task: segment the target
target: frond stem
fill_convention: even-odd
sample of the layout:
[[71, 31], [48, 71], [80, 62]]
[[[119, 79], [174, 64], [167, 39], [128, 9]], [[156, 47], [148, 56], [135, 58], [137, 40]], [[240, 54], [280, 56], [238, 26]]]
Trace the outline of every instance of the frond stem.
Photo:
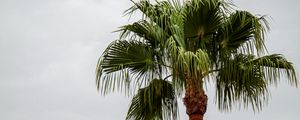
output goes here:
[[158, 62], [154, 62], [154, 64], [160, 65], [173, 69], [173, 67], [171, 66], [166, 65]]
[[172, 76], [172, 74], [171, 74], [167, 76], [162, 80], [165, 80]]

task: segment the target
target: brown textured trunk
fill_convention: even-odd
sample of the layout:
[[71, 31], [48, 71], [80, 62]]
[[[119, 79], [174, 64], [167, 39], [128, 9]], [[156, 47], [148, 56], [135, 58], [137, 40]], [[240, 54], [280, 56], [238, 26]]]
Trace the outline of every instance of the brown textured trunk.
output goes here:
[[184, 97], [183, 101], [186, 107], [186, 113], [188, 114], [189, 118], [189, 120], [201, 120], [205, 119], [203, 118], [206, 111], [207, 105], [207, 100], [208, 100], [207, 96], [204, 92], [202, 88], [201, 86], [200, 88], [199, 82], [195, 80], [191, 79], [185, 79], [187, 80], [185, 97]]

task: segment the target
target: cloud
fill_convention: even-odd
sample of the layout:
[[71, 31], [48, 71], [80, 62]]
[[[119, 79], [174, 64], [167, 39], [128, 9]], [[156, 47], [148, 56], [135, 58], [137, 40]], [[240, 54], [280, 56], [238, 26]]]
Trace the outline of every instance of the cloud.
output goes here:
[[[70, 120], [94, 120], [98, 119], [111, 120], [115, 120], [124, 119], [126, 114], [130, 99], [118, 93], [112, 94], [105, 97], [99, 95], [96, 90], [95, 85], [95, 68], [97, 60], [101, 53], [109, 43], [117, 38], [118, 34], [113, 32], [120, 26], [130, 22], [127, 17], [122, 17], [124, 11], [132, 5], [129, 0], [23, 0], [0, 0], [0, 56], [0, 93], [1, 97], [0, 102], [0, 119], [9, 120], [17, 120], [21, 119], [28, 120]], [[259, 13], [271, 15], [275, 21], [272, 25], [274, 28], [269, 35], [267, 42], [270, 51], [284, 54], [293, 61], [298, 68], [300, 68], [300, 57], [297, 52], [299, 51], [298, 43], [299, 35], [299, 14], [285, 13], [291, 10], [295, 12], [300, 9], [296, 6], [298, 1], [290, 1], [286, 3], [283, 1], [273, 1], [273, 5], [264, 5], [271, 2], [267, 0], [257, 1], [263, 4], [254, 5], [244, 1], [235, 1], [239, 7]], [[229, 114], [221, 113], [217, 110], [213, 103], [213, 97], [214, 93], [210, 91], [209, 96], [210, 100], [207, 115], [207, 119], [240, 119], [242, 118], [273, 119], [272, 115], [277, 114], [284, 118], [289, 118], [289, 120], [296, 120], [300, 106], [296, 105], [300, 98], [297, 94], [300, 90], [288, 87], [284, 84], [273, 90], [273, 99], [265, 110], [261, 114], [254, 116], [253, 112], [242, 111]], [[181, 102], [181, 118], [187, 119]], [[292, 112], [280, 111], [282, 108], [291, 110]], [[281, 9], [277, 7], [281, 5], [286, 6]], [[282, 104], [283, 101], [288, 104]]]

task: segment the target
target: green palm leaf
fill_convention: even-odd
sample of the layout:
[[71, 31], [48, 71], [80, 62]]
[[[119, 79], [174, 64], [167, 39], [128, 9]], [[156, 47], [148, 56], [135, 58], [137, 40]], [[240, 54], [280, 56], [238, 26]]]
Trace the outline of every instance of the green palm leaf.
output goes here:
[[242, 52], [253, 53], [256, 49], [258, 53], [262, 53], [265, 49], [264, 41], [264, 35], [266, 31], [269, 28], [267, 22], [265, 22], [265, 17], [263, 16], [259, 18], [246, 11], [235, 11], [237, 12], [231, 14], [228, 18], [224, 24], [224, 26], [219, 31], [219, 33], [220, 45], [222, 49], [232, 50], [236, 50], [241, 47]]
[[158, 26], [153, 23], [150, 23], [145, 20], [140, 20], [142, 21], [139, 21], [129, 25], [122, 26], [120, 31], [122, 31], [121, 38], [125, 38], [129, 36], [136, 39], [139, 38], [143, 38], [145, 42], [146, 43], [150, 46], [154, 48], [158, 48], [162, 41], [163, 43], [165, 39], [166, 41], [167, 35], [167, 33], [162, 29]]
[[165, 119], [176, 120], [177, 118], [177, 101], [175, 96], [175, 92], [172, 86], [172, 84], [166, 81], [157, 79], [154, 79], [147, 87], [140, 89], [136, 95], [133, 98], [127, 114], [126, 120], [160, 120]]
[[[131, 81], [137, 80], [136, 83], [140, 85], [144, 82], [148, 82], [144, 80], [149, 77], [152, 77], [155, 69], [155, 64], [154, 54], [153, 50], [149, 48], [146, 44], [136, 41], [123, 41], [117, 40], [110, 45], [99, 60], [97, 67], [97, 86], [101, 93], [106, 94], [107, 92], [114, 91], [115, 87], [121, 90], [129, 88], [129, 79], [134, 79]], [[132, 74], [132, 78], [130, 78], [129, 74]]]
[[168, 28], [170, 24], [169, 23], [170, 19], [169, 17], [174, 10], [176, 10], [176, 5], [178, 8], [179, 4], [175, 4], [179, 2], [173, 2], [173, 5], [172, 3], [168, 1], [164, 1], [158, 2], [155, 5], [151, 4], [149, 0], [142, 0], [138, 2], [131, 1], [135, 4], [132, 7], [125, 11], [126, 14], [131, 14], [137, 10], [141, 11], [146, 19], [151, 19], [149, 20], [155, 23], [163, 29], [167, 31], [168, 31], [169, 28]]
[[185, 38], [203, 38], [203, 36], [214, 33], [221, 25], [222, 23], [222, 19], [223, 15], [220, 7], [223, 3], [218, 0], [192, 0], [187, 2], [186, 3], [184, 9], [184, 30]]
[[219, 109], [224, 110], [231, 110], [233, 106], [237, 104], [242, 105], [246, 108], [250, 105], [253, 107], [253, 110], [260, 110], [263, 104], [268, 96], [267, 84], [264, 78], [264, 71], [258, 66], [252, 66], [244, 63], [251, 60], [255, 57], [250, 55], [245, 55], [239, 54], [233, 57], [235, 58], [230, 58], [222, 63], [221, 68], [217, 74], [216, 91], [216, 98]]
[[217, 80], [216, 85], [217, 89], [216, 94], [218, 107], [222, 110], [230, 110], [235, 103], [243, 104], [247, 108], [250, 104], [254, 110], [260, 110], [263, 104], [267, 99], [269, 95], [267, 86], [273, 84], [273, 83], [277, 84], [280, 79], [280, 76], [285, 75], [287, 76], [288, 80], [291, 84], [297, 86], [298, 82], [296, 78], [296, 73], [293, 67], [291, 62], [289, 62], [279, 54], [275, 54], [256, 58], [252, 55], [247, 55], [239, 54], [234, 56], [223, 62], [217, 76]]
[[271, 84], [273, 83], [277, 84], [280, 79], [280, 76], [284, 75], [288, 78], [288, 82], [292, 85], [296, 85], [296, 87], [298, 83], [296, 73], [292, 63], [285, 59], [282, 55], [278, 54], [273, 54], [271, 55], [263, 56], [252, 60], [247, 62], [247, 64], [252, 65], [263, 67], [260, 69], [263, 69], [265, 75], [264, 76]]

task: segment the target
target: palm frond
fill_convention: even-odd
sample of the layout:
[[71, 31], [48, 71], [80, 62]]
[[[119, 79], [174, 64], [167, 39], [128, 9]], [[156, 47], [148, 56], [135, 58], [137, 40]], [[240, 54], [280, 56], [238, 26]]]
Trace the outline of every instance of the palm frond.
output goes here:
[[235, 11], [237, 12], [231, 14], [226, 21], [221, 29], [220, 28], [218, 34], [219, 32], [220, 45], [222, 49], [233, 50], [235, 51], [239, 49], [244, 53], [248, 53], [253, 54], [256, 52], [259, 54], [263, 53], [266, 50], [264, 42], [264, 36], [266, 32], [269, 28], [265, 16], [263, 16], [259, 18], [246, 11]]
[[298, 86], [297, 75], [294, 68], [292, 63], [285, 59], [282, 55], [278, 54], [273, 54], [271, 55], [263, 56], [252, 60], [247, 62], [247, 64], [252, 65], [254, 65], [262, 67], [261, 69], [264, 71], [264, 76], [270, 83], [274, 83], [277, 84], [280, 79], [282, 75], [284, 75], [288, 78], [288, 82], [292, 85]]
[[179, 48], [179, 52], [178, 56], [177, 63], [175, 63], [175, 69], [180, 70], [182, 70], [182, 73], [186, 73], [186, 75], [191, 76], [201, 76], [202, 74], [202, 72], [207, 72], [209, 69], [209, 59], [207, 53], [199, 49], [196, 53], [190, 52], [192, 51], [187, 51], [181, 48]]
[[130, 107], [127, 114], [126, 120], [160, 120], [164, 119], [175, 120], [177, 119], [177, 101], [175, 96], [175, 92], [172, 86], [172, 84], [166, 81], [158, 79], [154, 79], [147, 87], [140, 89], [136, 95], [132, 99]]
[[264, 71], [258, 66], [252, 66], [245, 63], [250, 60], [251, 60], [255, 57], [251, 55], [244, 55], [240, 54], [233, 57], [234, 58], [229, 58], [227, 61], [223, 62], [219, 71], [217, 75], [216, 90], [216, 102], [219, 109], [227, 111], [231, 110], [234, 105], [242, 105], [246, 108], [252, 106], [253, 110], [260, 110], [265, 102], [267, 102], [267, 98], [269, 97], [267, 85], [266, 81], [264, 77]]
[[152, 23], [150, 23], [145, 20], [141, 20], [141, 21], [136, 22], [132, 24], [126, 25], [121, 27], [120, 31], [122, 32], [120, 38], [121, 36], [121, 40], [122, 39], [130, 37], [131, 39], [135, 39], [144, 38], [142, 39], [146, 42], [145, 43], [149, 44], [150, 47], [157, 48], [160, 46], [158, 45], [165, 41], [167, 37], [167, 33], [162, 29], [158, 26]]
[[118, 40], [112, 43], [106, 50], [100, 58], [97, 67], [97, 77], [96, 81], [98, 90], [103, 94], [114, 91], [116, 87], [119, 90], [127, 90], [127, 88], [130, 88], [130, 79], [140, 85], [142, 82], [148, 82], [144, 80], [148, 77], [152, 78], [155, 68], [155, 60], [153, 57], [153, 50], [149, 48], [146, 44], [136, 41], [126, 41]]
[[[173, 33], [169, 36], [167, 41], [170, 43], [171, 42], [175, 42], [174, 46], [175, 44], [177, 47], [181, 47], [185, 49], [187, 49], [187, 47], [185, 42], [184, 33], [184, 28], [183, 30], [184, 24], [183, 11], [175, 11], [177, 12], [173, 12], [170, 16], [170, 32]], [[169, 47], [167, 46], [171, 44], [165, 44], [166, 46], [164, 47], [169, 48]]]
[[217, 29], [221, 26], [222, 22], [222, 17], [223, 17], [221, 9], [223, 2], [220, 2], [220, 0], [191, 0], [187, 2], [186, 3], [184, 7], [184, 32], [185, 38], [201, 38], [206, 35], [215, 33]]
[[172, 57], [176, 57], [178, 58], [173, 58], [174, 61], [171, 62], [173, 68], [172, 73], [173, 71], [173, 83], [175, 90], [176, 88], [176, 93], [180, 96], [183, 91], [185, 90], [186, 82], [186, 77], [191, 77], [194, 79], [198, 79], [202, 86], [202, 82], [201, 78], [203, 77], [204, 73], [208, 72], [210, 65], [210, 61], [208, 56], [207, 53], [199, 49], [199, 50], [194, 53], [194, 52], [184, 50], [183, 48], [179, 47], [176, 55], [172, 54], [175, 55]]
[[297, 77], [295, 70], [291, 62], [287, 61], [282, 55], [278, 54], [274, 54], [261, 57], [257, 58], [253, 55], [235, 54], [237, 55], [232, 56], [222, 63], [217, 75], [217, 80], [216, 85], [217, 89], [216, 94], [218, 107], [222, 110], [231, 110], [232, 106], [238, 104], [243, 105], [247, 108], [250, 104], [254, 110], [261, 110], [262, 106], [267, 100], [269, 96], [268, 89], [268, 85], [275, 84], [279, 82], [281, 76], [283, 75], [287, 76], [289, 84], [297, 86], [298, 82]]
[[156, 1], [156, 3], [155, 5], [151, 4], [149, 0], [142, 0], [138, 2], [131, 1], [135, 4], [132, 7], [125, 11], [126, 14], [131, 14], [136, 11], [138, 10], [142, 12], [144, 16], [144, 19], [148, 19], [153, 22], [155, 23], [163, 29], [166, 30], [168, 30], [170, 18], [169, 17], [172, 12], [177, 9], [178, 9], [180, 4], [174, 0], [172, 1]]

